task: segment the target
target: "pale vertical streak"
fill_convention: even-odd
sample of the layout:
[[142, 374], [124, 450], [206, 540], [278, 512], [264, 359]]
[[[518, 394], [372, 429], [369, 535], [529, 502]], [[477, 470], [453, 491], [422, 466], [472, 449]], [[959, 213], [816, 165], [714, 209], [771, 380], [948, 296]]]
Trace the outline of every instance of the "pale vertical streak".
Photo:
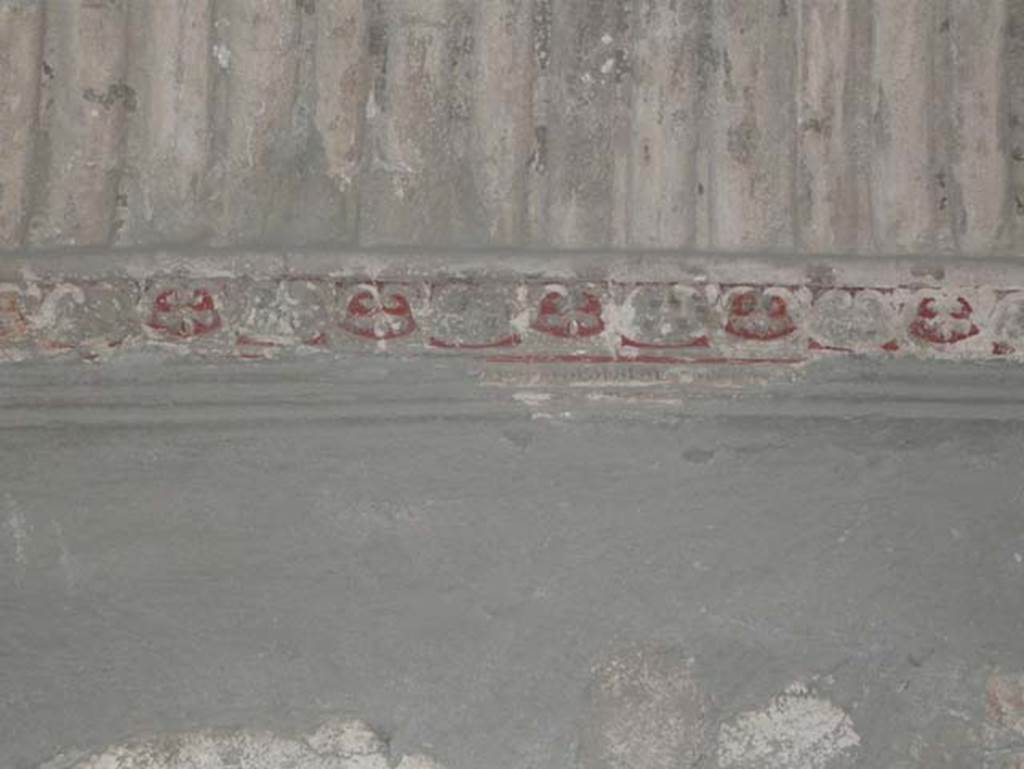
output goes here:
[[173, 2], [143, 2], [129, 6], [133, 64], [128, 81], [137, 93], [138, 112], [129, 126], [129, 153], [133, 168], [126, 187], [128, 217], [123, 237], [131, 243], [190, 241], [207, 233], [209, 225], [203, 195], [211, 148], [209, 103], [211, 88], [211, 0], [177, 0]]
[[956, 185], [956, 206], [953, 224], [955, 237], [961, 252], [977, 255], [991, 253], [998, 240], [1004, 212], [1009, 167], [1003, 134], [1003, 47], [997, 43], [1002, 40], [1006, 18], [1006, 6], [1003, 0], [957, 0], [949, 4], [949, 17], [945, 22], [950, 50], [949, 84], [945, 92], [949, 114], [951, 182]]
[[713, 4], [716, 46], [719, 56], [713, 136], [713, 198], [714, 246], [724, 250], [788, 250], [794, 245], [795, 215], [794, 207], [796, 126], [795, 122], [796, 28], [794, 8], [789, 0], [722, 0]]
[[874, 66], [874, 139], [872, 151], [872, 189], [875, 236], [881, 251], [902, 253], [925, 250], [936, 241], [939, 209], [943, 204], [934, 175], [931, 154], [931, 48], [934, 0], [879, 1], [875, 6], [876, 44]]
[[45, 18], [43, 4], [31, 2], [7, 2], [0, 4], [0, 102], [3, 106], [0, 113], [0, 249], [14, 249], [22, 244], [27, 221], [30, 180], [33, 168], [33, 156], [40, 87], [42, 35]]
[[128, 51], [125, 0], [98, 3], [91, 0], [46, 0], [47, 23], [44, 48], [45, 74], [40, 129], [45, 151], [37, 155], [46, 166], [38, 170], [45, 180], [28, 238], [35, 244], [92, 246], [110, 243], [113, 232], [115, 207], [123, 165], [121, 152], [126, 116], [137, 109], [137, 95], [125, 81]]

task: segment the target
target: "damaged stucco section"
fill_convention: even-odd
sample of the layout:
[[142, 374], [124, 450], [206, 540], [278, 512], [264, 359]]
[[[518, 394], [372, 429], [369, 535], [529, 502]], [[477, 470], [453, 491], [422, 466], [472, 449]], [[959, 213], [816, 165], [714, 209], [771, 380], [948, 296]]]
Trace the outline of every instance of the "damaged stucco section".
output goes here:
[[686, 769], [705, 766], [723, 769], [839, 769], [852, 766], [860, 754], [860, 737], [848, 712], [797, 682], [759, 709], [742, 711], [731, 717], [707, 688], [697, 660], [686, 655], [680, 647], [639, 645], [615, 655], [596, 669], [587, 694], [587, 706], [579, 735], [579, 769]]
[[1019, 769], [1024, 766], [1024, 672], [995, 671], [988, 679], [986, 710], [987, 721], [984, 733], [985, 746], [989, 755], [993, 756], [997, 769]]
[[[716, 745], [708, 742], [707, 695], [692, 674], [692, 661], [681, 657], [676, 649], [636, 649], [615, 657], [597, 671], [580, 737], [577, 766], [582, 769], [680, 769], [702, 765], [714, 755], [721, 769], [760, 767], [787, 769], [835, 769], [848, 765], [836, 759], [853, 754], [860, 741], [847, 715], [830, 703], [793, 690], [776, 699], [764, 712], [742, 714], [733, 725], [722, 725]], [[41, 765], [39, 769], [292, 769], [444, 769], [441, 764], [426, 755], [393, 755], [386, 740], [361, 720], [329, 719], [308, 734], [290, 737], [265, 730], [203, 730], [131, 740], [91, 754], [64, 753]]]
[[[722, 687], [723, 661], [714, 662], [714, 655], [694, 656], [678, 645], [643, 643], [624, 647], [592, 667], [589, 683], [580, 694], [573, 766], [582, 769], [851, 769], [884, 754], [900, 769], [1016, 769], [1024, 764], [1024, 674], [994, 670], [986, 679], [969, 675], [969, 701], [947, 689], [960, 677], [951, 671], [929, 684], [939, 701], [927, 703], [927, 718], [891, 743], [872, 739], [876, 719], [855, 701], [841, 705], [833, 699], [836, 680], [832, 674], [795, 682], [750, 707], [753, 686]], [[38, 765], [40, 769], [444, 769], [445, 764], [426, 754], [396, 754], [386, 737], [362, 720], [330, 718], [303, 734], [262, 729], [204, 729], [132, 739], [95, 751], [65, 751]]]
[[293, 737], [257, 730], [215, 731], [204, 730], [137, 740], [114, 746], [90, 756], [60, 756], [42, 765], [39, 769], [285, 769], [439, 769], [444, 769], [441, 765], [423, 755], [391, 756], [387, 742], [362, 721], [340, 719], [325, 722], [309, 734]]
[[809, 690], [799, 684], [794, 684], [765, 708], [740, 714], [732, 722], [721, 725], [718, 740], [719, 766], [723, 769], [825, 769], [829, 767], [850, 766], [860, 744], [860, 739], [849, 716], [829, 701], [813, 696]]
[[674, 647], [652, 648], [638, 647], [616, 655], [597, 670], [588, 692], [586, 717], [582, 725], [579, 740], [579, 764], [582, 769], [664, 769], [699, 766], [709, 752], [706, 738], [708, 705], [706, 693], [694, 676], [693, 662]]

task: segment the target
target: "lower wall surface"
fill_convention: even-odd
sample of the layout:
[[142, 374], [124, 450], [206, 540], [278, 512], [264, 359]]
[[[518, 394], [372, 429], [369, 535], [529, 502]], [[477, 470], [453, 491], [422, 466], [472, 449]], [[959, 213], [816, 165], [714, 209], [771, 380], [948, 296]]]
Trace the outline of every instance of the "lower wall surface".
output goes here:
[[953, 363], [822, 362], [738, 398], [730, 379], [695, 388], [483, 384], [458, 360], [378, 357], [202, 366], [142, 356], [96, 367], [48, 362], [3, 367], [0, 378], [0, 764], [6, 767], [334, 769], [401, 767], [825, 769], [855, 767], [1015, 769], [1024, 763], [1024, 523], [1020, 513], [1024, 406], [1017, 367]]

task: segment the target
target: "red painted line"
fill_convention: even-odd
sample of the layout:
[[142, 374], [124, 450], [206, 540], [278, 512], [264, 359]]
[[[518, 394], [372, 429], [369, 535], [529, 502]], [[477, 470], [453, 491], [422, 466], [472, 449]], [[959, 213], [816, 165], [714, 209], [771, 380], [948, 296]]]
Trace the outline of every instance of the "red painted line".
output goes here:
[[245, 347], [246, 346], [252, 346], [264, 348], [269, 348], [281, 346], [278, 343], [267, 340], [263, 340], [242, 334], [237, 337], [237, 345]]
[[835, 346], [831, 346], [820, 343], [813, 339], [810, 339], [808, 345], [808, 349], [818, 351], [833, 352], [849, 354], [854, 353], [854, 349]]
[[459, 350], [477, 350], [514, 347], [521, 343], [521, 339], [517, 333], [494, 342], [478, 343], [467, 343], [449, 342], [432, 336], [429, 340], [430, 346], [440, 349]]
[[547, 364], [570, 363], [605, 364], [662, 364], [679, 365], [702, 364], [745, 365], [760, 364], [797, 364], [807, 361], [804, 357], [744, 358], [718, 357], [691, 357], [640, 355], [634, 357], [569, 354], [525, 354], [521, 355], [499, 355], [486, 357], [484, 362], [499, 364]]
[[650, 350], [657, 349], [661, 350], [672, 349], [701, 348], [708, 348], [712, 345], [709, 337], [705, 335], [695, 339], [680, 343], [649, 343], [638, 341], [624, 335], [620, 335], [620, 343], [625, 347]]

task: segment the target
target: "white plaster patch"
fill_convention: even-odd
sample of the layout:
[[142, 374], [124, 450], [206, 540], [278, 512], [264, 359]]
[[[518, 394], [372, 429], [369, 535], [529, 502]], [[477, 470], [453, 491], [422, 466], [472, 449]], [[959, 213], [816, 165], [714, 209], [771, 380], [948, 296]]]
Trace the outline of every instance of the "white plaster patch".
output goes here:
[[549, 393], [519, 392], [513, 395], [513, 399], [526, 405], [532, 407], [538, 407], [547, 403], [552, 399], [552, 395]]
[[5, 494], [7, 513], [6, 523], [13, 545], [15, 566], [17, 570], [17, 576], [19, 583], [24, 576], [24, 572], [27, 562], [27, 546], [29, 538], [29, 527], [22, 512], [13, 496], [9, 492]]
[[720, 769], [824, 769], [856, 749], [861, 743], [849, 715], [827, 700], [815, 697], [800, 687], [791, 687], [786, 693], [776, 698], [764, 709], [742, 713], [731, 722], [721, 725], [718, 736], [718, 761]]
[[421, 755], [405, 756], [398, 765], [397, 769], [444, 769], [441, 764], [428, 757]]
[[[325, 723], [307, 736], [285, 737], [267, 731], [243, 730], [229, 732], [201, 731], [144, 739], [115, 746], [92, 756], [58, 756], [39, 769], [284, 769], [388, 769], [396, 763], [390, 755], [387, 742], [362, 721], [334, 720]], [[404, 756], [397, 763], [398, 769], [443, 769], [441, 765], [424, 756]]]
[[212, 47], [212, 52], [220, 67], [225, 70], [229, 69], [231, 60], [231, 51], [225, 44], [217, 43]]

